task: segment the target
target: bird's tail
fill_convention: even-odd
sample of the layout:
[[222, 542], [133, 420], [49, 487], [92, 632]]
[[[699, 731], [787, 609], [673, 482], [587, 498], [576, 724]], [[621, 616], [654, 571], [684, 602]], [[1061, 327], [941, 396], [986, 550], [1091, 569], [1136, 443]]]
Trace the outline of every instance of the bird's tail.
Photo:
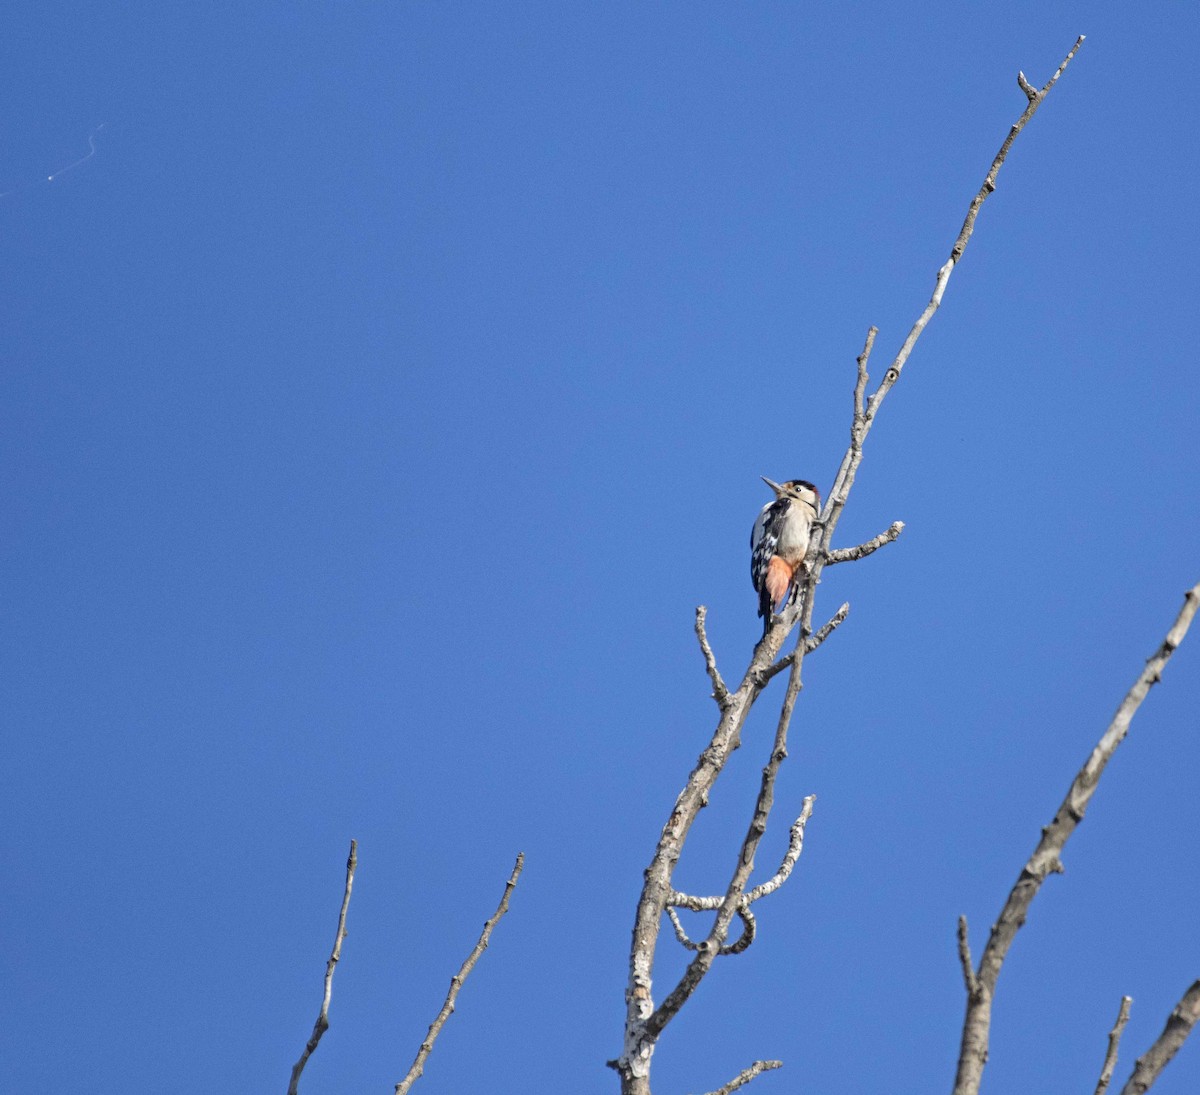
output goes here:
[[759, 614], [764, 620], [764, 637], [769, 629], [773, 616], [779, 612], [795, 598], [797, 591], [795, 580], [795, 569], [778, 555], [771, 557], [759, 597]]

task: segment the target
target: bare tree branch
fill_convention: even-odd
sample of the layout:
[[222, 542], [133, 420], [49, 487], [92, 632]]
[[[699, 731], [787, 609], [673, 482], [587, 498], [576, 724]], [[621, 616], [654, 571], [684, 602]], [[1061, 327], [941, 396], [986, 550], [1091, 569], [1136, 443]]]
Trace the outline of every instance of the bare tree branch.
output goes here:
[[1200, 604], [1200, 583], [1186, 593], [1181, 610], [1158, 650], [1152, 655], [1119, 706], [1109, 726], [1070, 787], [1052, 822], [1042, 830], [1041, 839], [1012, 889], [993, 928], [979, 962], [974, 990], [969, 992], [953, 1095], [977, 1095], [987, 1057], [992, 1003], [999, 972], [1018, 931], [1025, 922], [1031, 903], [1048, 874], [1062, 872], [1061, 855], [1065, 844], [1083, 818], [1103, 770], [1128, 732], [1131, 720], [1172, 655], [1185, 636]]
[[705, 662], [707, 671], [713, 684], [713, 698], [722, 710], [729, 705], [730, 698], [727, 686], [723, 680], [716, 664], [715, 657], [708, 640], [705, 627], [705, 623], [707, 612], [707, 606], [697, 606], [695, 620], [695, 630]]
[[[867, 399], [867, 366], [877, 331], [871, 327], [858, 362], [850, 445], [844, 455], [819, 522], [820, 535], [812, 538], [798, 597], [766, 630], [738, 687], [730, 693], [712, 737], [693, 768], [664, 825], [645, 875], [631, 940], [624, 1041], [620, 1057], [610, 1063], [620, 1074], [623, 1095], [650, 1095], [650, 1064], [660, 1034], [705, 976], [721, 947], [744, 896], [745, 884], [771, 808], [776, 774], [786, 754], [786, 739], [794, 704], [801, 687], [801, 669], [811, 631], [814, 594], [835, 529], [862, 460], [864, 441], [885, 397], [897, 381], [918, 339], [941, 302], [951, 274], [969, 242], [977, 215], [1014, 141], [1083, 42], [1080, 37], [1056, 73], [1009, 132], [968, 212], [947, 262], [939, 269], [932, 297], [910, 331], [874, 393]], [[749, 710], [761, 692], [785, 639], [799, 622], [800, 636], [789, 664], [789, 680], [769, 760], [764, 772], [751, 823], [714, 924], [680, 981], [657, 1008], [654, 1003], [652, 977], [659, 932], [672, 890], [671, 881], [690, 829], [733, 751], [737, 749]]]
[[1103, 1095], [1108, 1087], [1117, 1062], [1118, 1048], [1121, 1037], [1129, 1018], [1132, 998], [1124, 995], [1121, 1002], [1117, 1018], [1113, 1027], [1108, 1036], [1108, 1043], [1105, 1057], [1100, 1076], [1095, 1091], [1095, 1095]]
[[760, 1061], [755, 1062], [740, 1073], [728, 1083], [707, 1095], [729, 1095], [736, 1090], [747, 1084], [763, 1072], [782, 1068], [782, 1062], [774, 1060]]
[[827, 554], [826, 565], [834, 565], [845, 562], [858, 560], [871, 554], [883, 546], [895, 542], [905, 527], [904, 523], [896, 520], [887, 530], [868, 541], [850, 548], [835, 549]]
[[1137, 1060], [1133, 1073], [1122, 1090], [1121, 1095], [1143, 1095], [1150, 1088], [1185, 1041], [1200, 1018], [1200, 980], [1191, 985], [1169, 1017], [1163, 1032], [1147, 1052]]
[[300, 1077], [309, 1059], [329, 1025], [328, 1018], [334, 972], [340, 957], [341, 948], [346, 934], [346, 919], [357, 862], [357, 842], [351, 839], [344, 891], [334, 943], [326, 969], [322, 1004], [311, 1036], [292, 1071], [287, 1095], [297, 1095]]
[[431, 1025], [407, 1074], [395, 1087], [395, 1095], [406, 1095], [415, 1081], [422, 1075], [425, 1062], [451, 1013], [455, 1010], [456, 999], [463, 984], [488, 946], [491, 934], [495, 926], [508, 910], [510, 896], [523, 869], [524, 853], [518, 853], [512, 873], [506, 883], [501, 900], [493, 916], [487, 920], [475, 946], [451, 981], [449, 991], [441, 1009]]

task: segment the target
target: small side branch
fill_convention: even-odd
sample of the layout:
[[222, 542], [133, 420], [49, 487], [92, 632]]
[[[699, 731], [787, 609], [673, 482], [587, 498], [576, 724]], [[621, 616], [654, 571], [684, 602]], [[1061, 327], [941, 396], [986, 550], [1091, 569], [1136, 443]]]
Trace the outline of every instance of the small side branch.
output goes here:
[[858, 433], [858, 428], [865, 423], [865, 392], [869, 378], [867, 367], [878, 331], [877, 327], [871, 326], [868, 331], [863, 349], [856, 360], [857, 368], [857, 377], [854, 392], [854, 407], [852, 437], [852, 445], [861, 445], [861, 438]]
[[730, 695], [727, 686], [723, 680], [716, 664], [715, 656], [708, 641], [705, 626], [707, 611], [706, 606], [698, 606], [696, 610], [695, 623], [695, 630], [705, 662], [707, 671], [713, 686], [713, 697], [722, 711], [728, 707], [730, 702]]
[[[804, 799], [801, 813], [791, 827], [788, 846], [777, 872], [771, 879], [753, 888], [743, 895], [743, 904], [748, 905], [776, 891], [790, 876], [802, 852], [806, 825], [811, 816], [816, 795], [809, 795]], [[673, 891], [668, 898], [668, 911], [676, 907], [696, 912], [718, 910], [725, 900], [725, 895], [700, 897]]]
[[775, 1060], [761, 1060], [755, 1062], [723, 1086], [706, 1095], [728, 1095], [747, 1084], [763, 1072], [782, 1068], [783, 1062]]
[[1132, 998], [1124, 995], [1121, 1002], [1117, 1018], [1113, 1027], [1108, 1036], [1108, 1043], [1105, 1057], [1100, 1076], [1095, 1091], [1095, 1095], [1104, 1095], [1110, 1083], [1117, 1061], [1119, 1043], [1123, 1032], [1129, 1018]]
[[439, 1013], [431, 1025], [407, 1074], [395, 1087], [395, 1095], [406, 1095], [415, 1081], [422, 1075], [425, 1062], [444, 1025], [455, 1008], [456, 999], [464, 982], [487, 947], [494, 927], [507, 911], [511, 894], [523, 869], [524, 855], [519, 852], [512, 872], [507, 882], [500, 902], [493, 916], [487, 920], [477, 943], [457, 973], [451, 980], [450, 989]]
[[[818, 648], [841, 623], [847, 618], [850, 607], [848, 602], [842, 604], [836, 613], [815, 633], [803, 639], [802, 644], [805, 655]], [[781, 672], [792, 665], [796, 657], [795, 650], [761, 671], [760, 685], [764, 685]]]
[[888, 529], [866, 542], [849, 548], [836, 549], [829, 552], [826, 559], [827, 565], [835, 565], [840, 563], [859, 560], [873, 553], [883, 546], [894, 542], [899, 537], [905, 526], [902, 521], [895, 521]]
[[1169, 1017], [1163, 1032], [1147, 1052], [1137, 1060], [1133, 1073], [1122, 1090], [1122, 1095], [1143, 1095], [1153, 1084], [1187, 1038], [1200, 1017], [1200, 980], [1192, 984]]
[[340, 957], [341, 948], [346, 934], [346, 921], [355, 871], [357, 866], [357, 842], [351, 839], [343, 897], [333, 946], [326, 970], [322, 1004], [311, 1036], [301, 1056], [293, 1068], [288, 1089], [288, 1095], [297, 1095], [299, 1080], [309, 1058], [315, 1050], [322, 1036], [329, 1026], [328, 1013], [331, 1000], [332, 984], [335, 969]]
[[977, 991], [978, 985], [970, 950], [968, 934], [968, 923], [965, 915], [959, 915], [957, 927], [957, 939], [959, 959], [964, 979], [964, 983], [968, 996], [974, 995]]
[[771, 879], [755, 887], [747, 893], [747, 900], [751, 903], [776, 891], [788, 879], [802, 852], [806, 825], [811, 816], [816, 795], [809, 795], [804, 799], [801, 813], [791, 827], [788, 846], [779, 869]]

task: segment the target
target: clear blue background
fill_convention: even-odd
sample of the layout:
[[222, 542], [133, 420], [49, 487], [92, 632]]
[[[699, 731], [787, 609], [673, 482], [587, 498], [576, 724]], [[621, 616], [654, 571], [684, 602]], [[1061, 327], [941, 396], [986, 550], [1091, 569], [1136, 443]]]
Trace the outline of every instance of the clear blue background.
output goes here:
[[[758, 1056], [787, 1062], [754, 1090], [840, 1093], [948, 1091], [964, 1002], [953, 925], [966, 912], [976, 952], [1042, 826], [1199, 574], [1196, 79], [1200, 8], [1180, 3], [846, 4], [47, 4], [11, 8], [0, 51], [4, 660], [1, 1086], [12, 1093], [281, 1092], [315, 1018], [352, 836], [361, 860], [329, 1031], [304, 1076], [305, 1095], [392, 1090], [522, 849], [526, 873], [421, 1080], [420, 1092], [614, 1092], [634, 898], [659, 828], [714, 721], [691, 615], [704, 602], [722, 668], [737, 677], [757, 635], [745, 540], [770, 476], [830, 482], [848, 436], [853, 363], [869, 323], [880, 325], [877, 377], [924, 303], [991, 157], [1024, 105], [1016, 70], [1042, 84], [1080, 32], [1089, 41], [1014, 150], [939, 313], [881, 416], [838, 540], [853, 544], [901, 518], [908, 528], [895, 547], [826, 575], [817, 615], [851, 600], [851, 618], [811, 662], [760, 873], [772, 871], [804, 794], [819, 795], [802, 864], [786, 889], [759, 907], [760, 941], [722, 964], [662, 1040], [654, 1073], [662, 1094], [714, 1089]], [[1121, 994], [1135, 997], [1118, 1083], [1199, 971], [1200, 634], [1193, 634], [1151, 696], [1017, 943], [1000, 982], [987, 1091], [1091, 1091]], [[723, 889], [765, 754], [781, 680], [762, 703], [689, 846], [677, 880], [695, 892]], [[1200, 1090], [1200, 1045], [1186, 1046], [1157, 1091]], [[682, 965], [667, 938], [658, 987]]]

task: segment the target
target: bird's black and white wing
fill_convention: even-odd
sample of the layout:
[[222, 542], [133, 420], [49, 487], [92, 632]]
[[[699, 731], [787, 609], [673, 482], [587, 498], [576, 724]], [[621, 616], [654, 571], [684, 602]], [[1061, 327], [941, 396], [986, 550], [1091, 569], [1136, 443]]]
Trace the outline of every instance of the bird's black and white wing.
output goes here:
[[773, 606], [767, 587], [767, 575], [770, 562], [776, 553], [789, 503], [786, 499], [777, 499], [763, 507], [752, 529], [750, 545], [752, 550], [751, 567], [752, 584], [759, 595], [758, 615], [769, 620]]

